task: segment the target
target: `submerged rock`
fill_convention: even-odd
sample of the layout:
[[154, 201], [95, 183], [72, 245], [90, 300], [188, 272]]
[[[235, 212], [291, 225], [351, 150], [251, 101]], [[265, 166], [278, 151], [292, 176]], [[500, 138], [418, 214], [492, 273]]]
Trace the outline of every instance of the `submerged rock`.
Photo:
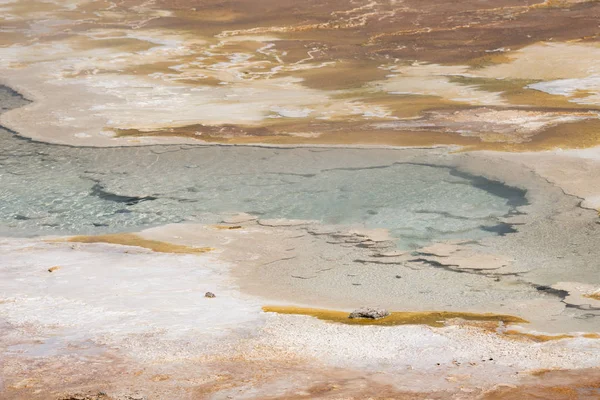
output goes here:
[[376, 319], [380, 319], [386, 317], [390, 315], [389, 311], [382, 309], [369, 308], [365, 307], [366, 308], [362, 308], [355, 310], [349, 314], [348, 318], [353, 319], [359, 318]]

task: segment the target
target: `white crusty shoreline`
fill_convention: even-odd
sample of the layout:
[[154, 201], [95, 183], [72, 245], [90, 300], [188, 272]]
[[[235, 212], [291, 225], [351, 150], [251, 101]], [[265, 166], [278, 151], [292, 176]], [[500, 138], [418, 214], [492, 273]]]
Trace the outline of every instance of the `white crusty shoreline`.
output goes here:
[[[275, 386], [281, 395], [290, 395], [323, 381], [345, 376], [349, 379], [357, 374], [400, 391], [430, 392], [450, 396], [461, 391], [478, 395], [501, 384], [518, 385], [534, 371], [549, 369], [582, 369], [598, 367], [600, 340], [582, 337], [537, 343], [460, 324], [439, 328], [412, 325], [391, 327], [346, 325], [321, 321], [308, 316], [279, 315], [261, 312], [261, 306], [275, 303], [240, 291], [234, 270], [257, 268], [256, 263], [274, 256], [270, 238], [297, 235], [297, 226], [266, 227], [257, 225], [231, 230], [187, 224], [152, 229], [141, 233], [144, 239], [164, 240], [188, 246], [214, 246], [216, 250], [203, 254], [159, 254], [143, 248], [109, 244], [87, 244], [38, 239], [2, 239], [1, 297], [0, 309], [5, 333], [1, 341], [5, 357], [3, 370], [6, 398], [12, 399], [15, 393], [27, 393], [30, 399], [90, 390], [103, 391], [116, 398], [127, 395], [150, 399], [163, 397], [192, 398], [193, 389], [204, 388], [216, 398], [258, 398], [272, 394]], [[45, 360], [36, 374], [25, 374], [24, 363]], [[249, 254], [243, 243], [249, 234], [256, 250]], [[248, 373], [253, 368], [265, 369], [265, 374]], [[206, 291], [215, 292], [216, 298], [204, 298]], [[244, 255], [252, 262], [231, 260]], [[235, 359], [239, 370], [227, 366]], [[528, 331], [527, 324], [513, 329]]]

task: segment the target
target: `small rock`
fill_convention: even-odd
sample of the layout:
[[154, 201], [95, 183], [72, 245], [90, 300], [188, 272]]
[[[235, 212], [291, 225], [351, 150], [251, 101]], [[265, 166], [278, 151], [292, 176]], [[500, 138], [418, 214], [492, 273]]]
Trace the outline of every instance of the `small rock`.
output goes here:
[[359, 318], [376, 319], [380, 319], [388, 316], [391, 314], [387, 310], [383, 309], [365, 308], [361, 308], [356, 310], [349, 314], [348, 318], [353, 319]]
[[51, 273], [60, 269], [62, 267], [58, 266], [54, 266], [50, 268], [49, 267], [48, 272], [50, 272]]
[[214, 298], [217, 296], [214, 293], [210, 292], [206, 292], [204, 297], [209, 298]]

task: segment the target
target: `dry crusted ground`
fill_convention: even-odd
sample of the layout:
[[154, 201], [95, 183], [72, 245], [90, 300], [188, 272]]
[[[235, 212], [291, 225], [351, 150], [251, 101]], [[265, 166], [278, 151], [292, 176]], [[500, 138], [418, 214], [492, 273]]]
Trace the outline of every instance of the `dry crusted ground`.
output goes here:
[[0, 67], [4, 81], [38, 103], [6, 114], [2, 122], [28, 137], [77, 145], [115, 145], [188, 140], [222, 143], [324, 144], [372, 144], [401, 146], [460, 145], [471, 149], [536, 150], [559, 147], [580, 148], [599, 144], [598, 24], [600, 5], [597, 1], [419, 1], [405, 0], [305, 1], [91, 1], [47, 2], [26, 0], [1, 4]]

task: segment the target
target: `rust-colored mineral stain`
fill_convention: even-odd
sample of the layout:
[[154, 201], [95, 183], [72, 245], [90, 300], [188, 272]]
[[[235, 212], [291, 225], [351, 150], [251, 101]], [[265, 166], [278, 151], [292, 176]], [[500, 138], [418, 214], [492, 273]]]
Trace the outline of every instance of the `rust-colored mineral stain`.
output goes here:
[[194, 247], [147, 239], [143, 238], [138, 235], [130, 233], [120, 233], [118, 234], [97, 235], [83, 236], [75, 236], [68, 239], [69, 242], [84, 243], [103, 243], [146, 248], [155, 252], [164, 253], [187, 254], [200, 254], [208, 252], [214, 249], [207, 247]]
[[352, 319], [348, 318], [349, 312], [323, 309], [307, 308], [288, 306], [264, 306], [262, 311], [283, 314], [302, 315], [311, 316], [326, 321], [346, 324], [351, 325], [371, 325], [386, 326], [409, 325], [427, 325], [433, 327], [442, 327], [446, 325], [448, 321], [455, 319], [460, 319], [470, 321], [492, 321], [507, 323], [527, 323], [528, 321], [518, 317], [507, 315], [494, 314], [488, 313], [484, 314], [463, 312], [430, 311], [424, 312], [393, 312], [387, 317], [379, 319]]

